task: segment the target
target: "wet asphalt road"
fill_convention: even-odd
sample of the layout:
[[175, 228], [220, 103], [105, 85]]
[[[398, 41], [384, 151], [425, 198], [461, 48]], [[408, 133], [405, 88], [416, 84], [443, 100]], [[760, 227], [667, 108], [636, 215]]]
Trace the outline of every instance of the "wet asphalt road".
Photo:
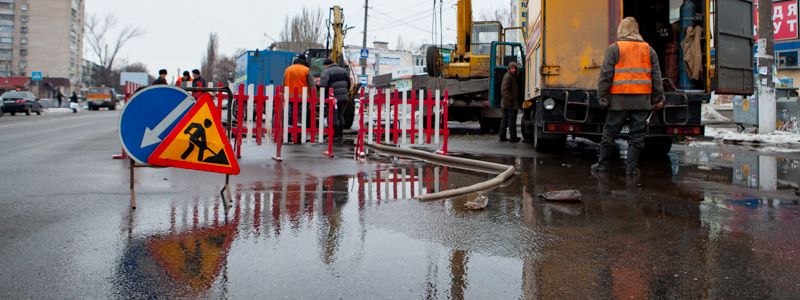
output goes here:
[[[800, 178], [800, 162], [795, 154], [773, 154], [704, 142], [675, 147], [669, 158], [644, 163], [641, 180], [620, 179], [621, 164], [611, 176], [595, 177], [587, 171], [597, 152], [594, 146], [574, 142], [561, 154], [535, 154], [527, 144], [499, 144], [493, 136], [477, 136], [467, 130], [452, 138], [450, 148], [455, 154], [518, 166], [517, 178], [486, 194], [491, 202], [484, 212], [465, 211], [461, 205], [475, 195], [433, 202], [410, 200], [413, 195], [464, 186], [494, 176], [403, 160], [377, 159], [356, 162], [349, 147], [337, 146], [337, 159], [321, 158], [322, 146], [284, 146], [284, 164], [270, 161], [271, 147], [245, 146], [241, 175], [233, 178], [234, 204], [229, 210], [219, 203], [224, 176], [173, 169], [137, 169], [138, 209], [128, 209], [127, 164], [109, 158], [120, 151], [116, 137], [117, 112], [101, 111], [31, 117], [0, 117], [0, 206], [6, 214], [0, 221], [0, 298], [301, 298], [308, 299], [443, 298], [496, 299], [535, 298], [800, 298], [800, 209], [796, 192]], [[553, 204], [535, 198], [541, 192], [575, 188], [585, 196], [580, 204]]]

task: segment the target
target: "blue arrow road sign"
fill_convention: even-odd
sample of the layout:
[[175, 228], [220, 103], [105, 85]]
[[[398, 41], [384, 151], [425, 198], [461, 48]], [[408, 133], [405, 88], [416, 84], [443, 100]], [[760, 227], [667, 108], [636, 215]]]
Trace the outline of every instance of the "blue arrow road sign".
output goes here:
[[136, 162], [146, 164], [149, 157], [160, 143], [169, 133], [195, 102], [194, 98], [182, 89], [176, 87], [164, 85], [159, 85], [146, 88], [136, 93], [124, 107], [120, 117], [119, 132], [120, 139], [124, 149]]
[[36, 72], [32, 72], [31, 75], [31, 80], [34, 81], [41, 81], [43, 78], [42, 72], [38, 72], [38, 71]]

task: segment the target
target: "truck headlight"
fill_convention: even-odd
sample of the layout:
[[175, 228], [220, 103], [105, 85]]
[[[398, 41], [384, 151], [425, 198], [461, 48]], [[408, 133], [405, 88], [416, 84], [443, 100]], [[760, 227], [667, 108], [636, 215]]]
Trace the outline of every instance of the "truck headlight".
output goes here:
[[550, 98], [548, 98], [543, 102], [543, 106], [545, 110], [552, 110], [554, 109], [556, 104], [554, 100]]

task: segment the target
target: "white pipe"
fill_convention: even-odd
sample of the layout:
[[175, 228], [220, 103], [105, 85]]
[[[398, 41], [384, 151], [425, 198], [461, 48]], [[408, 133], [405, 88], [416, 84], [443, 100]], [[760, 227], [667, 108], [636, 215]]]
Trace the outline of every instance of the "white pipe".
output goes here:
[[[477, 168], [490, 169], [500, 173], [495, 178], [469, 186], [423, 195], [419, 194], [415, 196], [416, 199], [424, 201], [448, 198], [478, 192], [484, 190], [495, 188], [514, 176], [516, 170], [514, 166], [493, 163], [457, 157], [439, 155], [417, 150], [367, 143], [366, 146], [378, 152], [395, 156], [422, 160], [434, 163], [446, 163], [458, 165], [472, 166]], [[423, 176], [420, 174], [419, 179]]]

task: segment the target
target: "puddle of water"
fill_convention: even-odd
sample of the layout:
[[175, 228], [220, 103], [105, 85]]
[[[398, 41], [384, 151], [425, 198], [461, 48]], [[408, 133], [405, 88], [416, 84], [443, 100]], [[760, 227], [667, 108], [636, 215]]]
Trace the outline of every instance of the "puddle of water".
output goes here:
[[[113, 275], [116, 296], [215, 298], [488, 298], [594, 298], [600, 295], [618, 297], [682, 296], [734, 297], [744, 292], [754, 295], [788, 296], [800, 293], [794, 278], [800, 275], [800, 267], [790, 262], [800, 259], [800, 221], [797, 204], [774, 196], [793, 175], [797, 162], [776, 159], [773, 167], [750, 167], [750, 174], [774, 170], [779, 190], [772, 192], [737, 184], [737, 160], [723, 156], [686, 154], [664, 162], [643, 164], [643, 179], [634, 182], [618, 176], [593, 176], [587, 171], [592, 160], [557, 156], [536, 158], [476, 157], [482, 160], [515, 165], [519, 171], [515, 180], [485, 194], [491, 200], [485, 211], [475, 212], [462, 208], [474, 195], [442, 201], [422, 202], [410, 199], [416, 195], [440, 191], [488, 180], [492, 175], [405, 161], [386, 161], [375, 170], [349, 175], [318, 178], [293, 169], [275, 169], [274, 181], [258, 181], [234, 186], [234, 205], [226, 211], [217, 198], [172, 201], [164, 207], [145, 207], [126, 217], [120, 229], [123, 247]], [[572, 188], [582, 190], [584, 201], [577, 204], [548, 203], [535, 198], [541, 192]]]

